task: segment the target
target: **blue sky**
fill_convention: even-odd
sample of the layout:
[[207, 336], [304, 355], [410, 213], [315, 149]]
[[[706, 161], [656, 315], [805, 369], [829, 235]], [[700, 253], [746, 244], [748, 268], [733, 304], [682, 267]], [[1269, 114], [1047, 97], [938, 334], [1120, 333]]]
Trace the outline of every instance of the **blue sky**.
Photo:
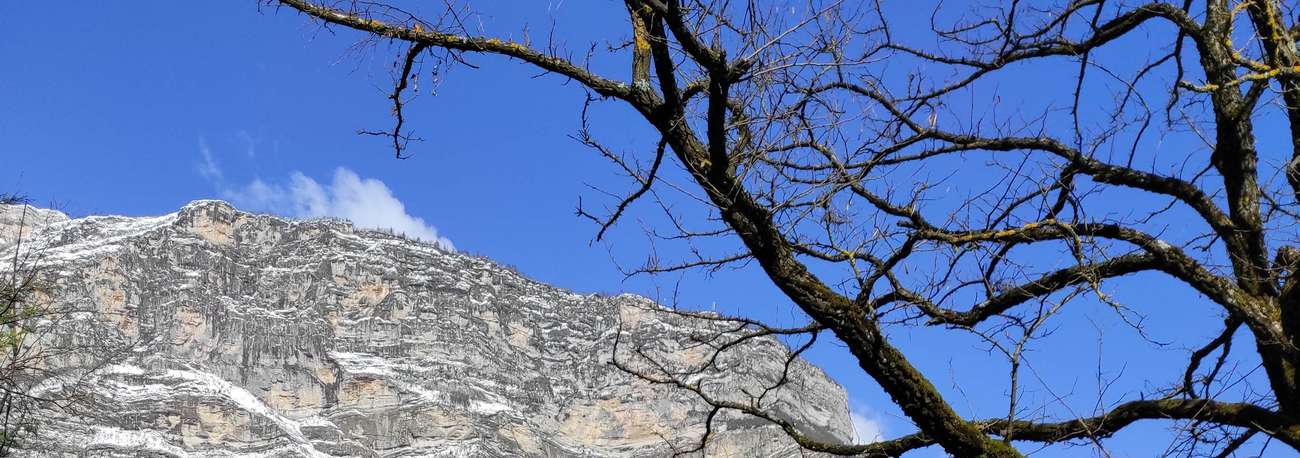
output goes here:
[[[511, 265], [534, 279], [582, 292], [635, 292], [654, 297], [675, 289], [681, 305], [743, 313], [791, 325], [800, 319], [754, 267], [655, 279], [625, 277], [617, 266], [637, 266], [650, 250], [640, 226], [660, 222], [651, 210], [635, 212], [603, 242], [591, 243], [597, 227], [573, 214], [580, 196], [589, 203], [602, 197], [590, 187], [626, 191], [632, 186], [605, 161], [567, 136], [576, 132], [584, 93], [576, 86], [500, 59], [471, 57], [480, 70], [457, 69], [446, 75], [433, 97], [427, 85], [407, 113], [415, 133], [427, 141], [412, 145], [413, 159], [395, 160], [384, 141], [355, 134], [358, 129], [387, 129], [391, 122], [385, 92], [393, 49], [351, 50], [358, 36], [341, 30], [327, 33], [293, 12], [261, 8], [252, 2], [0, 2], [0, 56], [6, 64], [0, 75], [0, 158], [0, 191], [16, 190], [78, 216], [93, 214], [155, 215], [173, 211], [192, 199], [225, 198], [251, 208], [298, 215], [330, 214], [385, 224]], [[1061, 327], [1033, 354], [1033, 377], [1042, 381], [1029, 395], [1056, 416], [1068, 411], [1050, 400], [1060, 397], [1086, 414], [1098, 397], [1097, 367], [1109, 377], [1123, 373], [1125, 382], [1109, 387], [1102, 402], [1115, 402], [1167, 381], [1185, 364], [1186, 347], [1155, 347], [1127, 330], [1114, 313], [1094, 304], [1067, 309]], [[963, 415], [999, 415], [1005, 392], [1005, 364], [987, 354], [977, 341], [942, 330], [895, 328], [890, 333]], [[623, 37], [620, 0], [519, 3], [486, 19], [489, 30], [515, 30], [523, 21], [544, 28], [553, 20], [567, 42], [584, 43], [592, 37]], [[1126, 300], [1145, 305], [1156, 337], [1210, 336], [1218, 325], [1217, 310], [1190, 292], [1141, 275], [1120, 281], [1115, 288]], [[833, 342], [819, 345], [809, 356], [848, 389], [856, 411], [892, 438], [913, 429], [880, 391]], [[624, 109], [599, 108], [598, 133], [613, 143], [648, 150], [657, 138]], [[1153, 424], [1121, 434], [1113, 443], [1114, 456], [1152, 456], [1168, 446], [1167, 439], [1147, 440], [1162, 425]], [[1051, 86], [1031, 71], [1005, 77], [1007, 85]], [[1045, 456], [1092, 456], [1089, 447], [1053, 448]]]

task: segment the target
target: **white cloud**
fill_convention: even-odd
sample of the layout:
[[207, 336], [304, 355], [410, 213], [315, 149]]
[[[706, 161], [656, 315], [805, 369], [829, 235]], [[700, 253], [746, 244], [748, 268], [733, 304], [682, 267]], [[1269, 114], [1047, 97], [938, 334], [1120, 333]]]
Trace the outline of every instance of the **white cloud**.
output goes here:
[[376, 229], [391, 229], [398, 233], [436, 244], [448, 250], [454, 250], [454, 246], [450, 240], [439, 235], [437, 229], [420, 218], [408, 214], [403, 203], [393, 195], [390, 189], [380, 180], [360, 177], [353, 171], [340, 167], [335, 172], [332, 182], [326, 186], [299, 172], [291, 173], [288, 185], [270, 184], [258, 179], [241, 189], [227, 189], [222, 192], [223, 197], [231, 201], [237, 206], [251, 210], [264, 211], [295, 217], [333, 217], [351, 220], [357, 227]]
[[882, 441], [884, 437], [884, 425], [875, 413], [870, 410], [859, 405], [854, 405], [850, 410], [850, 418], [855, 434], [854, 439], [856, 444], [867, 444]]
[[199, 142], [199, 148], [202, 158], [202, 162], [196, 165], [196, 171], [206, 179], [215, 183], [221, 183], [223, 175], [221, 170], [213, 158], [211, 151], [204, 139], [200, 137]]

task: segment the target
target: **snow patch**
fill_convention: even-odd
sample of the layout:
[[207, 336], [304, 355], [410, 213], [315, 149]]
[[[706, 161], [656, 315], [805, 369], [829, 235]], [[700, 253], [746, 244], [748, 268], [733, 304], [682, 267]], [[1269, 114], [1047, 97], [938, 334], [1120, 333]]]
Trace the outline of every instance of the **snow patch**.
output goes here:
[[101, 446], [108, 446], [117, 448], [140, 449], [161, 452], [176, 456], [188, 456], [185, 450], [170, 444], [171, 440], [158, 431], [148, 430], [126, 430], [114, 427], [102, 426], [95, 426], [94, 436], [90, 440], [90, 448]]

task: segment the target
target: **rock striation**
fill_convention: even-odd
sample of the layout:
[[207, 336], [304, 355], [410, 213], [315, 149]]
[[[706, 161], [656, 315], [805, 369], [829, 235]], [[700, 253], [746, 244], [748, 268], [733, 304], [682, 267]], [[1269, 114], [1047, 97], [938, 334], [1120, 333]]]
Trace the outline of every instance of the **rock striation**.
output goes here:
[[[222, 201], [198, 201], [166, 216], [143, 218], [100, 216], [72, 219], [53, 211], [0, 206], [0, 254], [11, 258], [17, 249], [34, 260], [44, 274], [39, 303], [63, 312], [41, 322], [40, 346], [76, 351], [50, 351], [46, 364], [52, 375], [33, 389], [41, 397], [77, 399], [67, 408], [42, 407], [35, 436], [26, 442], [20, 456], [294, 457], [501, 456], [663, 456], [699, 443], [709, 409], [695, 394], [633, 377], [610, 365], [616, 335], [622, 348], [643, 348], [674, 365], [700, 365], [711, 353], [696, 341], [735, 328], [734, 323], [680, 316], [637, 296], [580, 295], [533, 281], [493, 262], [335, 220], [294, 221], [238, 211]], [[797, 359], [788, 367], [789, 382], [764, 400], [776, 414], [803, 426], [813, 437], [847, 443], [853, 437], [845, 392], [816, 367]], [[762, 391], [786, 370], [788, 347], [770, 338], [748, 339], [716, 362], [728, 370], [695, 375], [712, 393], [723, 398]], [[704, 456], [797, 456], [801, 450], [771, 423], [725, 411], [716, 417]]]

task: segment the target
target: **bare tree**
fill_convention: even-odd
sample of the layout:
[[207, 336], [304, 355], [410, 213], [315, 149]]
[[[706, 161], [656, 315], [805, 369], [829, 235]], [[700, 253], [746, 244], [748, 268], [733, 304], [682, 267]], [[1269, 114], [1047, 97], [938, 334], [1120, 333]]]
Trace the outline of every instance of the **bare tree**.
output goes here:
[[45, 331], [38, 329], [37, 322], [55, 317], [50, 303], [41, 301], [37, 296], [48, 291], [43, 282], [44, 274], [40, 265], [41, 251], [25, 249], [24, 245], [32, 231], [39, 228], [39, 217], [30, 210], [27, 198], [14, 194], [0, 195], [0, 218], [16, 218], [16, 221], [1, 221], [0, 228], [12, 233], [0, 233], [0, 249], [12, 250], [5, 267], [0, 269], [0, 456], [8, 456], [34, 435], [38, 423], [33, 413], [43, 406], [59, 406], [67, 399], [43, 397], [33, 389], [51, 375], [46, 366], [47, 349], [38, 343]]
[[0, 259], [5, 259], [0, 266], [0, 456], [8, 456], [18, 451], [34, 449], [33, 444], [40, 444], [40, 425], [60, 415], [73, 415], [95, 406], [92, 391], [87, 388], [101, 368], [121, 359], [138, 341], [120, 345], [105, 341], [86, 331], [87, 317], [98, 317], [105, 313], [92, 308], [84, 308], [59, 301], [58, 275], [50, 270], [47, 258], [47, 240], [37, 240], [48, 226], [66, 218], [57, 211], [32, 207], [28, 198], [15, 194], [0, 194]]
[[[894, 456], [935, 443], [955, 456], [1021, 456], [1014, 443], [1095, 443], [1141, 420], [1169, 420], [1181, 437], [1170, 451], [1229, 455], [1253, 437], [1266, 437], [1300, 450], [1300, 296], [1296, 223], [1300, 196], [1300, 67], [1294, 6], [1275, 0], [1128, 3], [1084, 0], [1038, 4], [1017, 1], [958, 7], [939, 5], [919, 30], [880, 3], [669, 0], [626, 0], [627, 35], [609, 51], [632, 67], [626, 79], [589, 70], [593, 51], [575, 58], [551, 42], [539, 47], [467, 27], [468, 7], [449, 3], [433, 8], [358, 1], [273, 0], [328, 27], [354, 29], [366, 40], [402, 45], [391, 98], [397, 123], [391, 130], [365, 133], [387, 136], [400, 159], [411, 139], [403, 112], [409, 83], [425, 60], [454, 66], [471, 53], [505, 57], [584, 86], [591, 94], [587, 103], [616, 102], [633, 110], [662, 137], [654, 149], [627, 156], [599, 142], [588, 128], [585, 108], [578, 140], [608, 158], [634, 181], [634, 190], [603, 211], [578, 208], [599, 225], [597, 240], [635, 203], [671, 191], [698, 198], [710, 216], [689, 222], [663, 207], [674, 228], [654, 234], [668, 240], [732, 239], [744, 245], [740, 253], [699, 253], [676, 264], [648, 262], [639, 273], [658, 273], [752, 262], [811, 320], [807, 327], [781, 328], [736, 316], [733, 321], [748, 335], [814, 336], [826, 331], [845, 343], [859, 365], [918, 427], [919, 433], [867, 445], [821, 443], [767, 409], [760, 394], [744, 400], [721, 399], [691, 380], [692, 369], [664, 367], [636, 348], [615, 363], [645, 379], [693, 390], [715, 409], [745, 412], [775, 422], [806, 449], [847, 455]], [[1093, 414], [1053, 420], [1030, 416], [1017, 398], [1026, 347], [1047, 332], [1062, 309], [1084, 299], [1111, 307], [1142, 333], [1141, 312], [1158, 304], [1125, 304], [1106, 292], [1113, 279], [1134, 274], [1161, 275], [1222, 309], [1223, 332], [1206, 343], [1192, 345], [1186, 369], [1151, 391]], [[1008, 409], [993, 418], [965, 418], [887, 337], [885, 329], [902, 326], [935, 326], [979, 337], [1009, 366]], [[1071, 89], [1042, 105], [1001, 107], [998, 79], [1028, 68], [1043, 72], [1044, 80], [1071, 80]], [[1256, 353], [1243, 357], [1263, 368], [1266, 390], [1233, 389], [1245, 375], [1224, 366], [1235, 339], [1249, 339]], [[1290, 152], [1275, 160], [1261, 155], [1258, 137], [1283, 137]], [[666, 182], [664, 166], [680, 166], [688, 184]], [[703, 337], [719, 353], [735, 345]], [[1159, 155], [1165, 141], [1178, 147]]]

